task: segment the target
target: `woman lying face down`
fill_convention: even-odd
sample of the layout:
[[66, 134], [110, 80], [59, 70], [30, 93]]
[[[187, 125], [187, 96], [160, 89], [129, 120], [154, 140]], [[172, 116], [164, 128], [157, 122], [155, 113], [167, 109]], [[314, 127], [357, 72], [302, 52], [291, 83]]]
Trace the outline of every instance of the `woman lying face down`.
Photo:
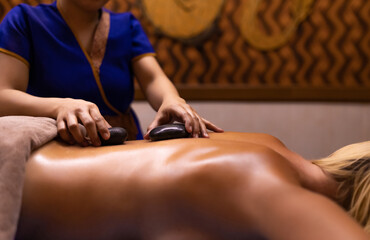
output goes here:
[[348, 146], [327, 158], [311, 162], [286, 148], [277, 138], [264, 134], [238, 133], [211, 134], [209, 139], [181, 139], [157, 142], [139, 141], [128, 142], [124, 145], [95, 148], [85, 148], [70, 146], [54, 141], [34, 152], [27, 164], [22, 213], [16, 239], [172, 239], [308, 239], [370, 239], [362, 227], [369, 228], [369, 142]]

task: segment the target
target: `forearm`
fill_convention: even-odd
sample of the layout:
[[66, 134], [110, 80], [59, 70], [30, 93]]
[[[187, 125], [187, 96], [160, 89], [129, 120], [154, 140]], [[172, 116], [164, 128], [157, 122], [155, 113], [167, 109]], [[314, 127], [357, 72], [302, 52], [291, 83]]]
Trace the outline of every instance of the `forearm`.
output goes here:
[[56, 98], [46, 98], [36, 97], [24, 92], [18, 90], [10, 89], [4, 89], [0, 91], [0, 116], [13, 115], [20, 115], [35, 116], [50, 117], [55, 119], [57, 116], [57, 112], [56, 110], [58, 106], [64, 99]]
[[175, 99], [178, 100], [180, 99], [178, 92], [175, 87], [166, 76], [160, 76], [155, 79], [154, 79], [147, 85], [145, 89], [143, 89], [145, 95], [148, 101], [153, 108], [154, 110], [158, 111], [159, 107], [166, 101], [171, 101]]
[[158, 110], [162, 105], [165, 101], [171, 102], [172, 101], [183, 101], [179, 96], [178, 92], [172, 82], [171, 82], [163, 71], [154, 57], [146, 57], [134, 62], [133, 66], [136, 77], [143, 92], [146, 98], [155, 111], [159, 111]]

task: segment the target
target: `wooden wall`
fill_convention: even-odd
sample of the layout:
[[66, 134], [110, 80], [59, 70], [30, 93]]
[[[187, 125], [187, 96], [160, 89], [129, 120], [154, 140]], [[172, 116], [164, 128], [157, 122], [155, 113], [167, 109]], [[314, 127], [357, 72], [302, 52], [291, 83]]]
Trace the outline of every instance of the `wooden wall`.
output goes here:
[[[115, 11], [132, 11], [142, 23], [157, 53], [158, 60], [167, 74], [185, 98], [195, 100], [281, 100], [295, 101], [299, 100], [320, 101], [370, 101], [370, 0], [223, 0], [217, 15], [210, 22], [202, 32], [188, 38], [170, 33], [156, 22], [154, 11], [160, 10], [162, 14], [171, 16], [172, 9], [160, 6], [168, 1], [189, 3], [196, 7], [199, 1], [214, 3], [214, 1], [198, 0], [189, 1], [181, 0], [147, 0], [157, 2], [158, 9], [148, 9], [144, 8], [145, 0], [110, 0], [107, 7]], [[40, 0], [0, 0], [0, 19], [12, 7], [21, 2], [25, 2], [35, 5]], [[198, 18], [200, 24], [205, 19], [200, 15], [191, 15], [192, 18]], [[184, 30], [190, 24], [194, 23], [185, 19], [183, 23]], [[137, 95], [139, 100], [142, 96], [138, 90]]]

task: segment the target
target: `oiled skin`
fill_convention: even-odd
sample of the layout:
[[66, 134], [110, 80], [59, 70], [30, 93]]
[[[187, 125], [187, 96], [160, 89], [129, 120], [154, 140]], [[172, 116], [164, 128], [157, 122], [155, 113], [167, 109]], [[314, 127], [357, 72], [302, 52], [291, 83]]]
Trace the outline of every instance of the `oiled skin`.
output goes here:
[[[256, 239], [251, 236], [259, 235], [271, 239], [347, 239], [367, 239], [361, 228], [340, 209], [335, 203], [319, 194], [306, 190], [304, 186], [309, 186], [300, 169], [307, 168], [296, 163], [307, 162], [303, 158], [287, 149], [279, 140], [266, 134], [228, 133], [211, 134], [210, 139], [181, 139], [159, 142], [131, 141], [119, 146], [81, 148], [76, 146], [67, 146], [55, 141], [33, 153], [27, 164], [22, 213], [19, 236], [31, 236], [29, 229], [37, 230], [37, 239], [151, 239], [155, 240], [200, 239]], [[322, 216], [325, 216], [325, 221], [319, 222]], [[312, 212], [310, 208], [315, 208], [317, 212]], [[346, 226], [342, 231], [340, 225]]]

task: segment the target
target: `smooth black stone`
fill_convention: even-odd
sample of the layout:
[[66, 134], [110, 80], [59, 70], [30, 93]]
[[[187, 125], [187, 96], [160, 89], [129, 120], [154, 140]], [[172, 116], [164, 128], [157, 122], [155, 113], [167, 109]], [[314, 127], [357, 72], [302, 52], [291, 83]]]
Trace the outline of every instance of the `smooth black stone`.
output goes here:
[[187, 132], [184, 124], [165, 124], [167, 125], [162, 125], [152, 129], [149, 135], [151, 141], [157, 141], [171, 139], [182, 138], [186, 138], [190, 136], [190, 133]]
[[99, 135], [101, 142], [101, 144], [102, 146], [117, 145], [123, 144], [127, 139], [128, 135], [127, 131], [123, 128], [119, 127], [114, 127], [108, 129], [110, 133], [110, 138], [107, 140], [105, 140]]

